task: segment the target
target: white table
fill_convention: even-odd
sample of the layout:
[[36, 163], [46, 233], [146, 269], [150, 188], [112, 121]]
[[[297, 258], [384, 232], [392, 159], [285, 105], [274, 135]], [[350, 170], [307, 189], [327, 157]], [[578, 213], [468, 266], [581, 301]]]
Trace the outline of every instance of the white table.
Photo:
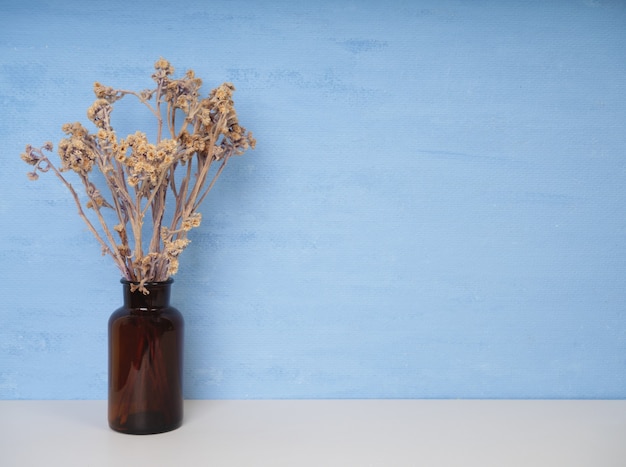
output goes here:
[[114, 433], [106, 425], [106, 401], [0, 401], [0, 467], [76, 466], [85, 467], [112, 466], [149, 467], [164, 466], [253, 466], [325, 467], [380, 466], [391, 467], [410, 466], [585, 467], [626, 466], [626, 401], [518, 401], [436, 400], [286, 400], [282, 401], [185, 401], [185, 424], [176, 431], [159, 435], [137, 436]]

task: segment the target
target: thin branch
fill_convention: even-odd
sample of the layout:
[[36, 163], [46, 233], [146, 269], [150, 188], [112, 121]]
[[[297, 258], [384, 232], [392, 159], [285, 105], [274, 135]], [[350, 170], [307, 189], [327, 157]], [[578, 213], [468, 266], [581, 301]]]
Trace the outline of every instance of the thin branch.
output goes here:
[[[104, 253], [111, 255], [115, 263], [125, 277], [128, 277], [128, 272], [124, 262], [118, 255], [114, 254], [112, 249], [101, 236], [97, 230], [88, 218], [85, 213], [77, 193], [76, 192], [73, 187], [54, 165], [43, 155], [42, 159], [69, 190], [73, 198], [78, 209], [78, 213], [97, 240], [100, 244]], [[115, 243], [113, 243], [114, 248]]]
[[198, 199], [193, 206], [191, 212], [195, 212], [208, 194], [211, 190], [224, 169], [230, 156], [223, 157], [222, 163], [218, 169], [212, 180], [203, 193]]

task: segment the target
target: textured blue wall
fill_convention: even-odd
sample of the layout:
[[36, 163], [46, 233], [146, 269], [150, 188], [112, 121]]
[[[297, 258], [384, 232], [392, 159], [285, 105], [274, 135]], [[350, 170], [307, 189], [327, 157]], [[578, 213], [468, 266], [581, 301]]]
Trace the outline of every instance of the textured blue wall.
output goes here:
[[[184, 312], [187, 323], [185, 394], [190, 398], [625, 398], [626, 394], [626, 5], [620, 1], [500, 2], [422, 1], [193, 1], [1, 1], [0, 6], [0, 222], [0, 399], [103, 399], [106, 395], [106, 320], [122, 300], [118, 272], [84, 227], [65, 188], [52, 176], [30, 183], [19, 155], [25, 145], [60, 139], [62, 123], [85, 119], [94, 80], [119, 88], [148, 88], [153, 62], [163, 55], [181, 72], [192, 67], [209, 89], [224, 81], [234, 81], [240, 120], [258, 139], [258, 149], [232, 161], [202, 210], [205, 220], [182, 259], [174, 290], [174, 303]], [[130, 113], [124, 123], [141, 127], [143, 116]]]

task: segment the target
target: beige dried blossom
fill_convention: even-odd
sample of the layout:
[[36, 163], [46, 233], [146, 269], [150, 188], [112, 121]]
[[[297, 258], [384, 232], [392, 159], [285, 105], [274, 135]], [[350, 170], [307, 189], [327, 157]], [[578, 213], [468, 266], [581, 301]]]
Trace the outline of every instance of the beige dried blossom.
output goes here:
[[94, 163], [96, 155], [90, 146], [88, 142], [81, 138], [72, 136], [70, 139], [62, 139], [59, 144], [58, 153], [62, 162], [62, 171], [72, 170], [80, 174], [85, 175], [90, 172]]
[[[118, 89], [95, 82], [93, 90], [97, 100], [87, 109], [87, 117], [97, 128], [93, 134], [79, 123], [67, 123], [61, 128], [67, 136], [59, 142], [58, 153], [61, 163], [57, 169], [45, 153], [53, 150], [52, 142], [37, 148], [28, 145], [20, 157], [34, 169], [27, 176], [32, 180], [38, 179], [38, 174], [52, 170], [72, 194], [81, 216], [100, 244], [103, 252], [111, 256], [125, 278], [134, 283], [133, 288], [147, 293], [144, 283], [165, 280], [179, 269], [179, 257], [189, 244], [188, 232], [201, 224], [200, 205], [214, 185], [230, 157], [256, 147], [253, 135], [239, 124], [232, 97], [235, 87], [230, 83], [225, 83], [212, 90], [206, 98], [200, 98], [201, 81], [191, 69], [181, 78], [173, 79], [174, 67], [166, 60], [161, 58], [155, 62], [152, 77], [157, 87], [138, 92]], [[150, 142], [145, 131], [139, 131], [119, 139], [110, 123], [115, 103], [129, 94], [150, 110], [156, 119], [156, 141]], [[84, 187], [87, 200], [83, 202], [64, 175], [66, 171], [74, 172]], [[105, 197], [94, 181], [102, 177], [92, 177], [94, 170], [101, 172], [109, 194]], [[110, 228], [102, 212], [105, 208], [115, 212], [116, 222]], [[165, 210], [167, 205], [175, 206], [165, 226]], [[84, 209], [89, 209], [93, 216], [88, 217]], [[167, 197], [174, 197], [171, 203], [166, 202]], [[179, 166], [182, 173], [176, 176]], [[150, 221], [150, 228], [143, 228]]]
[[190, 215], [190, 216], [183, 220], [182, 225], [181, 227], [183, 231], [188, 231], [192, 229], [192, 228], [196, 228], [200, 226], [201, 220], [201, 213], [197, 212]]
[[102, 85], [98, 82], [94, 82], [94, 93], [98, 99], [104, 99], [110, 103], [113, 103], [123, 97], [124, 93], [120, 91], [116, 90], [111, 87]]
[[88, 117], [97, 127], [102, 128], [108, 128], [108, 126], [110, 115], [113, 109], [110, 103], [105, 99], [98, 99], [89, 108], [87, 112]]

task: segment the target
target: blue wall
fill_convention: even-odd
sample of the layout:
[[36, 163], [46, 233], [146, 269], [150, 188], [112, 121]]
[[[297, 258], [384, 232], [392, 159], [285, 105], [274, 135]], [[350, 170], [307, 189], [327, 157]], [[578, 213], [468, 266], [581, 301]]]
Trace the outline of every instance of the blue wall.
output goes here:
[[[4, 1], [0, 1], [0, 222], [0, 399], [104, 399], [106, 395], [106, 320], [121, 301], [120, 277], [81, 222], [66, 189], [52, 176], [29, 183], [19, 156], [25, 144], [60, 140], [62, 123], [85, 119], [95, 80], [120, 88], [148, 88], [153, 62], [163, 55], [180, 71], [193, 68], [209, 88], [232, 80], [241, 122], [258, 137], [258, 149], [232, 161], [203, 208], [204, 225], [193, 233], [174, 285], [174, 300], [187, 319], [185, 394], [189, 398], [620, 398], [626, 397], [626, 5], [622, 1], [482, 2], [440, 1], [179, 1]], [[139, 127], [147, 121], [131, 112], [124, 122]]]

